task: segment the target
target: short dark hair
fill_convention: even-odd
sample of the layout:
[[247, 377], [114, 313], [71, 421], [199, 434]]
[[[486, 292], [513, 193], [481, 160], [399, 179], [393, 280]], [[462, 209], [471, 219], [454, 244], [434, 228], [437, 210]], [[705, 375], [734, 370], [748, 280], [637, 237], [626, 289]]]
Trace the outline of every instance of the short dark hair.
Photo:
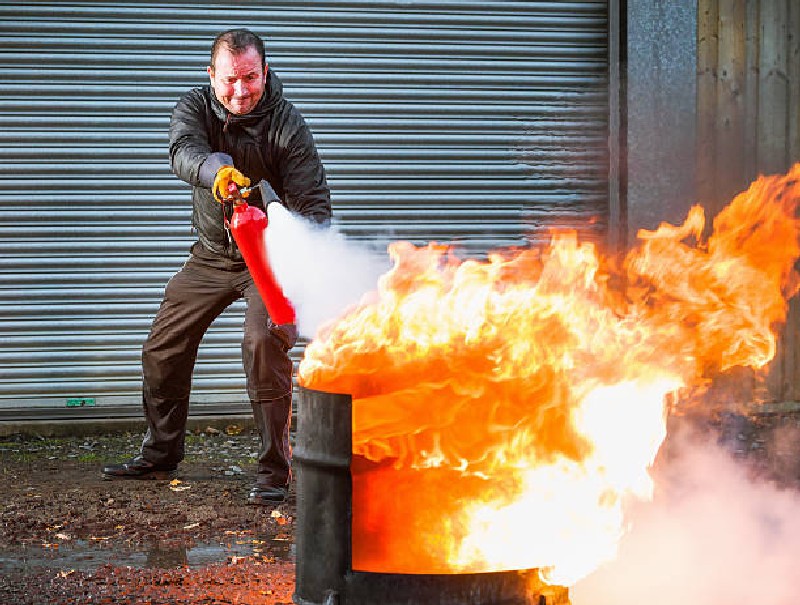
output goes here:
[[245, 52], [250, 47], [255, 47], [261, 59], [262, 66], [266, 63], [265, 46], [263, 41], [258, 35], [247, 29], [243, 28], [226, 30], [221, 33], [215, 38], [211, 48], [211, 67], [214, 68], [214, 62], [219, 49], [223, 46], [227, 47], [232, 53], [237, 54]]

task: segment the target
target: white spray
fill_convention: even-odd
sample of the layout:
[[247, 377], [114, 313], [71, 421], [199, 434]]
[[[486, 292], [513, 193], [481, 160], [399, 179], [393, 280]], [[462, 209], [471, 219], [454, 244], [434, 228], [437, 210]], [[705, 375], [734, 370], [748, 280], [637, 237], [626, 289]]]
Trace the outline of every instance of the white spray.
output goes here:
[[800, 597], [800, 584], [795, 571], [800, 557], [800, 494], [790, 489], [782, 489], [775, 483], [750, 477], [747, 468], [719, 446], [687, 439], [678, 445], [678, 455], [669, 460], [656, 472], [656, 498], [650, 503], [642, 503], [630, 511], [630, 531], [621, 542], [618, 557], [573, 587], [569, 594], [573, 605], [672, 605], [678, 603], [691, 603], [699, 605], [729, 605], [733, 603], [760, 603], [772, 605], [795, 605]]
[[360, 245], [348, 240], [334, 228], [324, 229], [290, 212], [278, 203], [271, 203], [267, 207], [268, 225], [265, 238], [271, 267], [276, 279], [295, 308], [299, 335], [312, 339], [322, 324], [337, 318], [349, 307], [359, 302], [363, 295], [376, 289], [378, 278], [392, 266], [384, 245], [381, 251], [376, 244]]

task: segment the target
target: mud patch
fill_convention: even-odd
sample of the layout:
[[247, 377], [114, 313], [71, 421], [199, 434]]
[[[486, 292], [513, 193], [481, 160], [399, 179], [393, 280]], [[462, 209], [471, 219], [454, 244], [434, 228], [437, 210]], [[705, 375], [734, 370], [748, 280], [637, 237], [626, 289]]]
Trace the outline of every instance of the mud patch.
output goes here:
[[187, 457], [180, 467], [178, 481], [106, 481], [99, 474], [103, 463], [126, 460], [137, 452], [142, 435], [126, 434], [74, 439], [64, 438], [45, 439], [16, 436], [0, 441], [3, 499], [0, 524], [0, 603], [258, 603], [262, 605], [291, 601], [294, 578], [293, 550], [294, 494], [292, 489], [287, 502], [273, 507], [256, 507], [245, 504], [254, 476], [258, 437], [255, 432], [209, 431], [187, 435]]

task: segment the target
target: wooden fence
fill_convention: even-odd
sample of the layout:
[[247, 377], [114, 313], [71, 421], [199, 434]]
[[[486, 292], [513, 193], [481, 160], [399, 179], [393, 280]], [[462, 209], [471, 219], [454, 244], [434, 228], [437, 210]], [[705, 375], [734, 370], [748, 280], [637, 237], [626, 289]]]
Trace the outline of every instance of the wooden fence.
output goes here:
[[[795, 162], [800, 161], [800, 3], [796, 0], [698, 0], [697, 75], [698, 146], [697, 185], [698, 200], [713, 216], [760, 174], [784, 173]], [[753, 385], [756, 398], [778, 403], [800, 401], [800, 303], [796, 297], [792, 302], [787, 323], [782, 332], [778, 352], [765, 379], [757, 379]]]

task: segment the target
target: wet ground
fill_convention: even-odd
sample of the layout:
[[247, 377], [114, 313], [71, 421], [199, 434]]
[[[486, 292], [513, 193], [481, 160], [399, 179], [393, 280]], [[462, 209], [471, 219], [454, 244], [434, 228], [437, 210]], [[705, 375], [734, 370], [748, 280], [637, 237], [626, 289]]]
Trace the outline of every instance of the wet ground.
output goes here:
[[[294, 491], [287, 502], [274, 507], [252, 507], [245, 502], [252, 481], [258, 437], [254, 432], [232, 425], [223, 430], [210, 428], [187, 435], [187, 458], [181, 466], [178, 482], [104, 481], [99, 472], [102, 463], [125, 460], [138, 451], [141, 433], [130, 433], [68, 438], [0, 437], [0, 474], [3, 500], [0, 509], [0, 605], [123, 604], [203, 604], [274, 605], [291, 603], [294, 586]], [[709, 427], [734, 455], [751, 464], [754, 473], [793, 488], [800, 488], [800, 414], [796, 406], [786, 413], [765, 414], [751, 419], [725, 414]]]
[[192, 603], [226, 603], [270, 605], [291, 602], [294, 585], [293, 538], [294, 492], [287, 502], [273, 507], [255, 507], [245, 504], [255, 468], [257, 434], [232, 425], [225, 430], [210, 429], [187, 435], [187, 459], [182, 463], [178, 481], [104, 481], [98, 471], [104, 462], [125, 460], [137, 452], [142, 434], [124, 434], [74, 438], [43, 438], [14, 436], [0, 439], [0, 468], [3, 496], [0, 530], [0, 601], [1, 605], [104, 603]]

